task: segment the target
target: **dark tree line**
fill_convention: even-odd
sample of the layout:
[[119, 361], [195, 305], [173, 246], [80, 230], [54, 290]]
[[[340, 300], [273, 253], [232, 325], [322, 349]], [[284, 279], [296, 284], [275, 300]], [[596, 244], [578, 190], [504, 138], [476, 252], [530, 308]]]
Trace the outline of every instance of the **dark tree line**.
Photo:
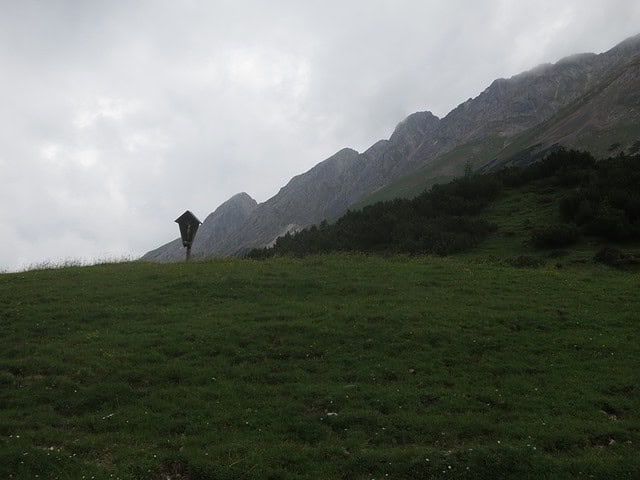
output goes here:
[[574, 243], [582, 236], [596, 237], [606, 241], [619, 242], [640, 240], [640, 155], [621, 155], [597, 162], [589, 153], [562, 150], [522, 172], [524, 177], [534, 177], [545, 178], [550, 185], [566, 191], [558, 206], [563, 224], [542, 226], [534, 231], [531, 238], [533, 245], [542, 248], [550, 248], [563, 247]]
[[333, 252], [398, 253], [444, 255], [460, 252], [476, 246], [496, 227], [477, 215], [507, 187], [515, 187], [534, 182], [548, 184], [568, 191], [559, 206], [565, 224], [540, 226], [532, 235], [533, 244], [545, 249], [572, 244], [583, 234], [599, 236], [609, 240], [640, 240], [640, 156], [621, 156], [597, 162], [589, 153], [570, 150], [558, 149], [540, 161], [526, 167], [513, 167], [482, 175], [468, 174], [449, 183], [435, 186], [412, 199], [399, 199], [374, 204], [357, 211], [348, 211], [334, 223], [323, 222], [294, 234], [288, 234], [278, 239], [272, 248], [254, 249], [247, 256], [254, 258], [264, 258], [275, 255], [304, 255]]
[[640, 240], [640, 160], [638, 156], [622, 156], [595, 163], [590, 170], [580, 171], [570, 185], [574, 189], [560, 202], [560, 211], [564, 220], [580, 227], [584, 234], [600, 237], [612, 241], [629, 241]]
[[348, 211], [334, 223], [323, 222], [294, 234], [288, 234], [278, 239], [272, 248], [252, 250], [248, 255], [253, 258], [263, 258], [274, 255], [294, 255], [298, 256], [319, 253], [352, 251], [365, 252], [402, 252], [412, 254], [423, 254], [446, 255], [467, 249], [475, 245], [496, 228], [485, 221], [473, 217], [501, 192], [501, 184], [495, 177], [486, 176], [466, 176], [444, 185], [435, 185], [431, 189], [412, 199], [399, 199], [374, 204], [357, 211]]

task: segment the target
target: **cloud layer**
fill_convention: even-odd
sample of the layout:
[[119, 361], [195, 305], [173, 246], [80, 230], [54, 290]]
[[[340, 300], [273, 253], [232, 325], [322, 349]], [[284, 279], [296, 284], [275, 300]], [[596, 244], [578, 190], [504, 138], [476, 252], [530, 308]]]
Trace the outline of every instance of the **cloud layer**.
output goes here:
[[261, 202], [275, 194], [292, 176], [303, 172], [346, 145], [361, 150], [391, 133], [396, 123], [415, 110], [430, 110], [440, 117], [463, 101], [480, 93], [491, 81], [576, 52], [601, 52], [639, 31], [640, 5], [636, 0], [533, 0], [529, 2], [453, 0], [447, 2], [400, 0], [336, 1], [140, 1], [83, 2], [56, 0], [41, 2], [24, 0], [0, 5], [0, 218], [0, 269], [16, 269], [47, 260], [137, 256], [178, 235], [172, 220], [188, 208], [202, 218], [235, 193], [245, 191]]

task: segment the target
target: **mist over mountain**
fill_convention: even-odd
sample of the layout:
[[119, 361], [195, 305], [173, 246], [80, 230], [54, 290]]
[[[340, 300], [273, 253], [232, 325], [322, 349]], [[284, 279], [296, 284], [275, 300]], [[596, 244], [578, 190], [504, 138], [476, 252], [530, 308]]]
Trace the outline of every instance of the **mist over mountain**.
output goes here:
[[[304, 173], [293, 178], [273, 197], [259, 205], [245, 193], [232, 197], [206, 218], [194, 242], [192, 253], [194, 257], [242, 255], [252, 248], [268, 245], [279, 236], [339, 215], [358, 203], [372, 199], [414, 195], [438, 179], [459, 176], [468, 162], [475, 169], [491, 169], [514, 163], [525, 164], [536, 159], [536, 155], [556, 145], [590, 150], [597, 158], [640, 146], [640, 34], [626, 40], [605, 53], [572, 55], [553, 64], [545, 64], [507, 79], [497, 79], [477, 97], [464, 102], [441, 119], [427, 111], [415, 113], [400, 122], [389, 139], [379, 141], [361, 153], [346, 147]], [[184, 258], [181, 242], [177, 239], [144, 255], [142, 260], [161, 261], [176, 261]]]

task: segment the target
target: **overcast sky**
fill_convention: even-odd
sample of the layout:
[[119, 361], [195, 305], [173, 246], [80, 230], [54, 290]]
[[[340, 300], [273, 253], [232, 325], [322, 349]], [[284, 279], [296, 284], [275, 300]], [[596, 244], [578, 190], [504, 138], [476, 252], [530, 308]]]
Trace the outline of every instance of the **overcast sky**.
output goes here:
[[361, 152], [378, 139], [389, 137], [395, 125], [411, 112], [429, 110], [441, 117], [466, 99], [476, 96], [493, 81], [576, 52], [603, 52], [629, 36], [640, 33], [640, 1], [634, 0], [366, 0], [172, 1], [0, 0], [0, 270], [16, 270], [44, 261], [86, 260], [140, 255], [179, 235], [173, 220], [188, 208], [202, 220], [231, 195], [245, 191], [261, 203], [274, 195], [293, 176], [303, 172], [347, 145]]

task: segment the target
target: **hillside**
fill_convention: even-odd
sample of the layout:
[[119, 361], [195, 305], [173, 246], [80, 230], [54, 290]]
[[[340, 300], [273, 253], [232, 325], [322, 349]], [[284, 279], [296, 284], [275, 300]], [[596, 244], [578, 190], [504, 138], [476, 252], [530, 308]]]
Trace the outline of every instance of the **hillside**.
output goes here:
[[[522, 163], [530, 162], [535, 154], [556, 144], [572, 147], [589, 148], [598, 156], [631, 148], [640, 140], [640, 96], [640, 72], [639, 68], [640, 36], [636, 36], [599, 55], [592, 54], [576, 55], [506, 79], [497, 80], [478, 96], [465, 102], [440, 120], [429, 112], [415, 113], [400, 123], [388, 140], [381, 140], [362, 153], [349, 149], [342, 150], [305, 173], [294, 178], [275, 195], [219, 234], [214, 225], [205, 229], [209, 234], [199, 234], [194, 243], [194, 255], [200, 257], [243, 254], [251, 248], [270, 244], [279, 236], [339, 215], [351, 207], [385, 199], [416, 195], [434, 182], [460, 175], [466, 162], [471, 162], [474, 169], [502, 165], [519, 155]], [[146, 254], [144, 260], [177, 260], [183, 257], [173, 242]]]
[[[272, 247], [250, 251], [249, 256], [256, 258], [283, 255], [300, 256], [332, 252], [389, 253], [445, 255], [478, 250], [484, 241], [493, 237], [514, 235], [513, 228], [503, 225], [505, 219], [486, 214], [502, 203], [504, 198], [527, 198], [527, 193], [537, 193], [539, 201], [514, 208], [515, 219], [538, 217], [538, 222], [528, 224], [528, 237], [518, 239], [532, 250], [557, 250], [572, 247], [582, 240], [601, 249], [612, 243], [624, 245], [640, 243], [640, 197], [637, 186], [640, 181], [640, 156], [619, 156], [598, 161], [589, 153], [559, 149], [538, 162], [524, 167], [512, 167], [485, 174], [472, 174], [469, 169], [466, 175], [446, 184], [436, 186], [411, 199], [398, 199], [366, 206], [361, 210], [348, 212], [334, 222], [322, 224], [279, 238]], [[511, 251], [503, 246], [501, 254]], [[637, 262], [631, 256], [628, 263]]]
[[639, 353], [637, 275], [587, 263], [524, 270], [479, 259], [340, 256], [259, 261], [233, 260], [166, 265], [134, 263], [0, 275], [2, 334], [0, 341], [0, 476], [4, 478], [186, 479], [447, 478], [504, 479], [575, 478], [614, 479], [637, 478], [640, 473]]

